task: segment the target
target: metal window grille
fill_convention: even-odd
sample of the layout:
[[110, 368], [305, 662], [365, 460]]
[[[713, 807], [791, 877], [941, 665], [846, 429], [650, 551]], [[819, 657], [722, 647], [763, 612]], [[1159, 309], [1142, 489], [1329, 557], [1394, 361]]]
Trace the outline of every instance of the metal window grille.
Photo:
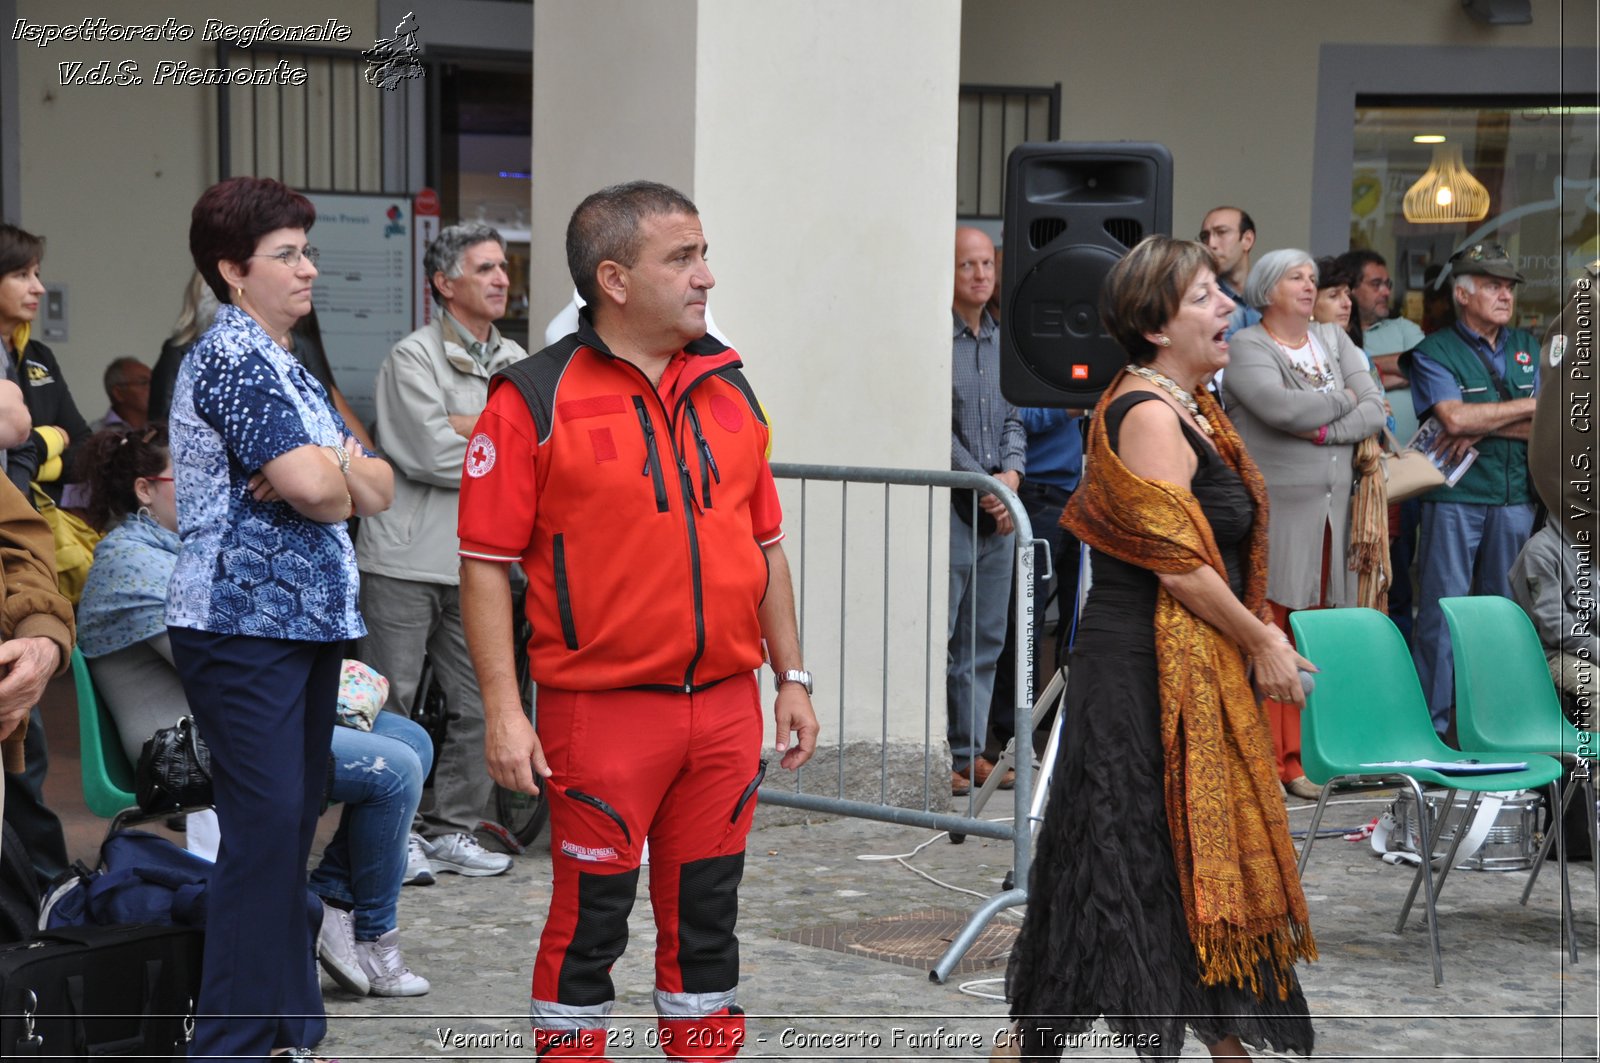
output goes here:
[[1005, 196], [1004, 181], [1007, 158], [1014, 147], [1022, 142], [1059, 140], [1060, 134], [1061, 83], [1049, 87], [966, 85], [960, 87], [958, 111], [958, 216], [999, 219], [1003, 216]]
[[218, 46], [218, 66], [266, 70], [283, 61], [308, 73], [303, 85], [218, 86], [219, 178], [240, 174], [275, 178], [299, 190], [316, 192], [400, 194], [406, 191], [392, 158], [410, 158], [410, 145], [388, 143], [397, 136], [403, 140], [410, 135], [413, 93], [383, 91], [365, 81], [366, 64], [358, 51], [310, 47], [237, 48], [224, 43]]

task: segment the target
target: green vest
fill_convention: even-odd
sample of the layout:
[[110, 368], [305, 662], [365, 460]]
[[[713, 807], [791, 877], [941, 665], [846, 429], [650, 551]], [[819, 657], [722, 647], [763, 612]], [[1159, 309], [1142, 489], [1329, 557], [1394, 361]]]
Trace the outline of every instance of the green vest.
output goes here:
[[[1479, 456], [1454, 487], [1441, 487], [1423, 496], [1423, 501], [1496, 505], [1532, 503], [1533, 499], [1528, 470], [1526, 441], [1487, 436], [1475, 445]], [[1415, 350], [1451, 372], [1462, 389], [1462, 401], [1470, 403], [1497, 403], [1504, 400], [1484, 362], [1460, 335], [1453, 325], [1431, 333]], [[1524, 329], [1505, 328], [1505, 382], [1512, 398], [1533, 398], [1538, 369], [1539, 341]]]

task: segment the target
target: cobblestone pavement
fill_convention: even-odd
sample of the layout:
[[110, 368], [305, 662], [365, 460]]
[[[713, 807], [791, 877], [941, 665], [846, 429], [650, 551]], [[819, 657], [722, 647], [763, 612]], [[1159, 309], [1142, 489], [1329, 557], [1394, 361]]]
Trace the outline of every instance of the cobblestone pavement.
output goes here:
[[[1434, 988], [1421, 900], [1404, 934], [1392, 930], [1412, 873], [1383, 863], [1365, 846], [1334, 837], [1318, 841], [1304, 880], [1322, 959], [1301, 972], [1317, 1027], [1317, 1059], [1593, 1060], [1597, 1058], [1597, 903], [1592, 864], [1575, 864], [1571, 878], [1581, 959], [1574, 965], [1562, 947], [1558, 880], [1553, 864], [1542, 873], [1528, 907], [1516, 903], [1527, 872], [1452, 872], [1439, 905], [1446, 983]], [[796, 826], [765, 825], [758, 814], [741, 895], [742, 1003], [749, 1014], [745, 1059], [983, 1059], [1006, 1022], [996, 966], [934, 985], [926, 968], [794, 942], [784, 935], [937, 909], [973, 910], [980, 901], [930, 879], [986, 896], [997, 892], [1011, 861], [1010, 844], [971, 838], [959, 846], [918, 828], [827, 818]], [[324, 979], [330, 1031], [321, 1051], [347, 1060], [532, 1058], [525, 1013], [532, 956], [549, 897], [550, 859], [543, 851], [521, 856], [506, 876], [472, 880], [444, 874], [435, 886], [403, 890], [400, 919], [405, 957], [434, 987], [428, 995], [406, 999], [355, 998]], [[633, 944], [614, 970], [619, 998], [611, 1059], [660, 1059], [653, 1040], [650, 910], [643, 876], [632, 920]], [[1132, 1058], [1099, 1027], [1067, 1059]], [[1367, 822], [1382, 805], [1370, 799], [1330, 810], [1328, 824], [1353, 827]], [[1304, 828], [1309, 805], [1292, 800], [1291, 825]], [[863, 859], [909, 852], [932, 837], [932, 843], [904, 861]], [[1190, 1040], [1184, 1058], [1207, 1058], [1204, 1048]], [[998, 924], [1015, 927], [1014, 912]]]

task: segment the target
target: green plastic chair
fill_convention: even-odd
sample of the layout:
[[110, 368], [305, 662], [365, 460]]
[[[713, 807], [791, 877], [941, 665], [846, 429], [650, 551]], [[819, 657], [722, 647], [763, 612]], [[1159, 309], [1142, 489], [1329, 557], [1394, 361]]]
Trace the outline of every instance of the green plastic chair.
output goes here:
[[[1431, 821], [1425, 790], [1448, 790], [1442, 808], [1451, 809], [1457, 790], [1472, 793], [1465, 822], [1469, 822], [1482, 793], [1548, 787], [1554, 798], [1562, 768], [1557, 760], [1537, 754], [1519, 754], [1513, 759], [1495, 751], [1451, 750], [1435, 732], [1409, 652], [1400, 633], [1386, 615], [1364, 607], [1298, 611], [1289, 616], [1299, 651], [1320, 668], [1301, 720], [1302, 760], [1307, 775], [1322, 788], [1298, 863], [1302, 875], [1334, 784], [1357, 789], [1400, 788], [1415, 802], [1422, 854], [1432, 854], [1437, 825]], [[1421, 859], [1395, 928], [1402, 933], [1419, 888], [1423, 891], [1430, 938], [1435, 986], [1443, 984], [1436, 901], [1466, 830], [1459, 830], [1435, 879], [1430, 858]], [[1478, 775], [1450, 774], [1411, 765], [1413, 761], [1491, 762], [1509, 759], [1526, 762], [1526, 769]], [[1569, 898], [1563, 890], [1563, 928], [1574, 948]], [[1395, 762], [1406, 764], [1405, 768], [1376, 766]]]
[[[1567, 718], [1548, 668], [1544, 648], [1530, 619], [1516, 602], [1500, 596], [1445, 597], [1439, 601], [1451, 631], [1458, 735], [1464, 744], [1510, 752], [1538, 752], [1556, 757], [1570, 768], [1582, 760], [1590, 761], [1586, 771], [1575, 771], [1559, 807], [1564, 810], [1578, 791], [1584, 793], [1585, 809], [1596, 809], [1596, 750], [1592, 735], [1587, 741]], [[1521, 900], [1525, 904], [1555, 838], [1554, 828], [1546, 834]], [[1593, 813], [1585, 817], [1593, 853], [1600, 853], [1600, 828]], [[1600, 888], [1600, 860], [1596, 860], [1597, 888]]]
[[115, 723], [98, 696], [87, 663], [80, 650], [74, 648], [71, 655], [71, 666], [76, 691], [80, 739], [80, 759], [83, 790], [87, 807], [97, 816], [113, 819], [136, 804], [134, 767], [129, 763], [120, 741]]

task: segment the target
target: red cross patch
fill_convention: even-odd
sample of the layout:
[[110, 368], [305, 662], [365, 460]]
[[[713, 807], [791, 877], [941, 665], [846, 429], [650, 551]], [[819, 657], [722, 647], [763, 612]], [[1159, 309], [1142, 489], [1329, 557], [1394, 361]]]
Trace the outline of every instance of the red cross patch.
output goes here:
[[470, 440], [466, 457], [466, 473], [473, 478], [481, 478], [489, 472], [495, 464], [496, 454], [493, 442], [485, 433], [479, 432]]

